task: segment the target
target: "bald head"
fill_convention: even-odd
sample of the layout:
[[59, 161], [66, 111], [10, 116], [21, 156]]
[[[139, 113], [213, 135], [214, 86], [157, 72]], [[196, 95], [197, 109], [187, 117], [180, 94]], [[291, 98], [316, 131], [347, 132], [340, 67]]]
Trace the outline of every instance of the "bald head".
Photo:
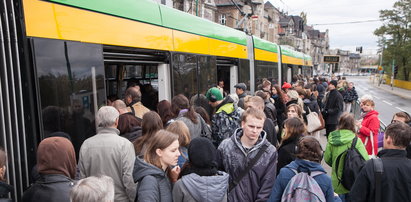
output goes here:
[[121, 100], [117, 99], [119, 100], [115, 100], [112, 105], [112, 106], [118, 110], [120, 114], [123, 114], [128, 112], [126, 104]]
[[130, 87], [126, 90], [125, 95], [125, 103], [128, 105], [130, 105], [130, 103], [135, 102], [140, 102], [141, 100], [141, 93], [139, 89], [134, 87]]

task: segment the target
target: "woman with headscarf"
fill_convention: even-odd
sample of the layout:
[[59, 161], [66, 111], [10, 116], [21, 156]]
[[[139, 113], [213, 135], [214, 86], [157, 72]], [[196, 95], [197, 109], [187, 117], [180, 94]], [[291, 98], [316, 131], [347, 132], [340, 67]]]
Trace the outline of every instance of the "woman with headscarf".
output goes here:
[[69, 193], [74, 184], [74, 180], [76, 173], [76, 165], [77, 165], [74, 148], [71, 142], [67, 138], [61, 137], [50, 137], [45, 139], [39, 144], [37, 152], [37, 168], [41, 178], [35, 182], [28, 190], [24, 192], [22, 202], [40, 201], [59, 202], [70, 201]]

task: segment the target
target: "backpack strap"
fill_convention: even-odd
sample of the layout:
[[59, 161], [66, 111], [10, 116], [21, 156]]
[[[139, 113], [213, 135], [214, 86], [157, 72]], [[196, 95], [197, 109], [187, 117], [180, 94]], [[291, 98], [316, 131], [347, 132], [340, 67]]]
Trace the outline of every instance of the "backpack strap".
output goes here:
[[[338, 176], [338, 169], [340, 164], [339, 164], [341, 159], [344, 155], [344, 152], [345, 154], [347, 150], [345, 150], [345, 151], [341, 153], [341, 154], [337, 156], [335, 167], [336, 167], [335, 170], [337, 179], [339, 183], [340, 185], [342, 181], [342, 176]], [[352, 141], [351, 148], [352, 150], [355, 149], [355, 148], [358, 138], [356, 135]]]
[[380, 202], [381, 200], [381, 183], [383, 172], [383, 164], [382, 159], [378, 158], [376, 159], [372, 159], [373, 167], [374, 165], [375, 183], [375, 202]]
[[250, 161], [246, 168], [241, 172], [237, 178], [232, 180], [229, 185], [229, 192], [238, 185], [238, 183], [242, 180], [244, 176], [248, 174], [248, 173], [265, 151], [268, 147], [267, 143], [266, 145], [265, 143], [260, 149], [254, 158], [250, 160]]

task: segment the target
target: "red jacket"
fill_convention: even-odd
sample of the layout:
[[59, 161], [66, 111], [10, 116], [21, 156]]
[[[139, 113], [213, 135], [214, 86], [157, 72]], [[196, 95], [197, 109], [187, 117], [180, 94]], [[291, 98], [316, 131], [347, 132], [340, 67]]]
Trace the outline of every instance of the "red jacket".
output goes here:
[[[370, 156], [372, 154], [372, 150], [371, 137], [370, 139], [369, 137], [372, 131], [374, 143], [374, 148], [375, 156], [378, 152], [378, 134], [380, 126], [380, 121], [378, 117], [378, 112], [374, 110], [372, 110], [365, 115], [362, 122], [362, 126], [359, 131], [358, 135], [359, 137], [365, 145], [367, 151]], [[369, 138], [367, 142], [367, 144], [365, 143], [367, 138]]]

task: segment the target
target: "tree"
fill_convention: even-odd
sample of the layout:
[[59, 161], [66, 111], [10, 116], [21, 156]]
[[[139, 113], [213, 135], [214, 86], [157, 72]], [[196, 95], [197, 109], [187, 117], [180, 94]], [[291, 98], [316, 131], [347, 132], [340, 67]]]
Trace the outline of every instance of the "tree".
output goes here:
[[392, 62], [394, 59], [397, 66], [398, 64], [399, 69], [397, 78], [402, 79], [409, 81], [411, 66], [411, 46], [411, 0], [400, 0], [395, 2], [392, 10], [380, 10], [380, 18], [384, 23], [382, 26], [374, 31], [374, 34], [379, 37], [379, 46], [384, 49], [384, 54], [383, 58], [384, 62], [384, 65], [391, 67]]

